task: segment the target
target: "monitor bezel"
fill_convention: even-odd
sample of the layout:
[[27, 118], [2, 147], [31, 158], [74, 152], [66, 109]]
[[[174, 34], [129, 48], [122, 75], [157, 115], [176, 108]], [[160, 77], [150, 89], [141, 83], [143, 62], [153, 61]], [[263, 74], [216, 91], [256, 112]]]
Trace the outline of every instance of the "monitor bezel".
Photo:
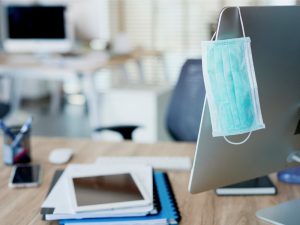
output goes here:
[[[39, 2], [39, 3], [19, 1], [8, 1], [10, 2], [3, 1], [1, 8], [2, 14], [1, 23], [2, 37], [3, 47], [4, 51], [11, 53], [62, 53], [71, 51], [73, 47], [74, 43], [74, 28], [69, 11], [68, 4], [64, 3], [55, 2]], [[25, 7], [35, 6], [44, 7], [65, 7], [64, 17], [64, 21], [65, 37], [60, 39], [46, 39], [48, 38], [38, 39], [34, 38], [30, 39], [22, 39], [10, 38], [8, 33], [7, 8], [13, 6], [20, 7], [24, 6]]]

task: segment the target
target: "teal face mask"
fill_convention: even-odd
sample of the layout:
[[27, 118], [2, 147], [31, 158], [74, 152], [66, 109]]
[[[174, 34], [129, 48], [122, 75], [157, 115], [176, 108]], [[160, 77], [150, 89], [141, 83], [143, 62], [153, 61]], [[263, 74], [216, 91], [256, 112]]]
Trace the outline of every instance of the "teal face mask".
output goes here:
[[[265, 128], [261, 113], [257, 86], [250, 44], [250, 38], [245, 36], [242, 20], [239, 7], [238, 7], [244, 36], [245, 37], [226, 40], [207, 41], [202, 43], [202, 60], [204, 81], [206, 90], [206, 95], [209, 107], [213, 132], [213, 136], [224, 136], [227, 141], [232, 144], [240, 144], [245, 142], [250, 136], [251, 132], [260, 129]], [[244, 133], [250, 133], [245, 141], [240, 143], [231, 143], [225, 136], [242, 134]]]

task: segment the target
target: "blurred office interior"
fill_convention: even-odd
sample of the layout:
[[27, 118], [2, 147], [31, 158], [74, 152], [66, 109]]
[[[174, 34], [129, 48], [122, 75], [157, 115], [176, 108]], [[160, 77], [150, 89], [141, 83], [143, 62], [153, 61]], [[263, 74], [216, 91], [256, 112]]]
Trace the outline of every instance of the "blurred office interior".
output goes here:
[[[111, 140], [121, 140], [122, 138], [118, 133], [110, 131], [95, 133], [94, 128], [106, 126], [132, 125], [140, 127], [133, 133], [133, 140], [139, 142], [151, 142], [172, 140], [166, 128], [166, 114], [171, 96], [179, 76], [181, 68], [187, 59], [201, 59], [201, 41], [209, 40], [216, 28], [217, 19], [220, 11], [224, 6], [263, 5], [275, 5], [284, 3], [280, 0], [68, 0], [47, 0], [52, 4], [67, 4], [68, 13], [74, 33], [76, 51], [57, 58], [55, 62], [47, 63], [47, 68], [59, 64], [58, 60], [71, 60], [77, 57], [79, 50], [92, 55], [106, 61], [100, 68], [92, 72], [90, 82], [80, 78], [85, 75], [81, 74], [61, 80], [50, 79], [39, 76], [21, 75], [23, 71], [20, 66], [20, 76], [2, 72], [1, 67], [7, 66], [5, 60], [0, 60], [0, 98], [2, 103], [6, 103], [10, 106], [10, 110], [4, 118], [9, 124], [20, 123], [26, 119], [28, 115], [33, 115], [34, 121], [32, 132], [36, 135], [47, 136], [76, 137], [93, 138]], [[18, 3], [31, 4], [47, 4], [47, 1], [26, 0], [16, 1], [2, 0], [2, 5]], [[2, 45], [2, 55], [12, 55], [20, 61], [27, 61], [26, 55], [17, 52], [8, 53]], [[42, 52], [31, 52], [39, 58], [38, 62], [45, 63], [52, 53]], [[296, 0], [283, 1], [285, 4], [298, 4]], [[2, 43], [6, 40], [2, 34], [7, 27], [1, 26]], [[76, 63], [80, 65], [80, 58], [78, 58]], [[56, 76], [64, 76], [63, 73]]]

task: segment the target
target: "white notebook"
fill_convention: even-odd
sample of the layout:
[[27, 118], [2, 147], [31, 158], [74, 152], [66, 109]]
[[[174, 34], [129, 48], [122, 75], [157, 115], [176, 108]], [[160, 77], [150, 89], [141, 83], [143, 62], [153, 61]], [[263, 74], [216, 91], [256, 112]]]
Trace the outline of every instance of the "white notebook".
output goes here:
[[[45, 215], [45, 220], [73, 219], [105, 217], [116, 217], [120, 216], [129, 215], [134, 216], [145, 215], [150, 212], [153, 208], [153, 203], [149, 205], [111, 210], [101, 210], [95, 211], [75, 212], [70, 200], [69, 195], [70, 190], [69, 188], [67, 179], [70, 174], [80, 174], [85, 173], [85, 174], [89, 171], [95, 172], [95, 170], [110, 170], [109, 165], [104, 168], [98, 164], [70, 164], [66, 169], [48, 195], [41, 207], [44, 208], [52, 208], [55, 210], [53, 212]], [[134, 171], [146, 188], [150, 198], [153, 199], [153, 171], [151, 167], [147, 166], [135, 165], [137, 166], [131, 166], [130, 168], [122, 166], [118, 166], [119, 171]]]

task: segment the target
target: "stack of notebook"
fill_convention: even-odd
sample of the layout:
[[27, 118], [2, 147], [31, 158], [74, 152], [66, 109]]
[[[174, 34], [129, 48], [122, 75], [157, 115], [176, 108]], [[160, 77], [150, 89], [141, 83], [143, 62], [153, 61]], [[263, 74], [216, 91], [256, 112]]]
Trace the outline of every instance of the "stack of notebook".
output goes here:
[[[71, 206], [72, 204], [69, 197], [71, 191], [66, 183], [67, 172], [79, 170], [84, 165], [74, 165], [64, 171], [56, 171], [50, 189], [46, 198], [42, 205], [41, 212], [43, 219], [49, 221], [58, 220], [61, 225], [90, 225], [107, 224], [105, 225], [122, 224], [164, 225], [171, 224], [178, 224], [180, 220], [180, 216], [174, 196], [169, 181], [167, 174], [160, 172], [151, 171], [151, 183], [146, 179], [144, 177], [143, 184], [144, 187], [151, 184], [152, 186], [150, 195], [152, 199], [150, 203], [151, 204], [126, 207], [92, 210], [85, 210], [75, 211]], [[142, 173], [142, 169], [140, 169], [140, 173]], [[76, 201], [80, 201], [78, 197]]]

